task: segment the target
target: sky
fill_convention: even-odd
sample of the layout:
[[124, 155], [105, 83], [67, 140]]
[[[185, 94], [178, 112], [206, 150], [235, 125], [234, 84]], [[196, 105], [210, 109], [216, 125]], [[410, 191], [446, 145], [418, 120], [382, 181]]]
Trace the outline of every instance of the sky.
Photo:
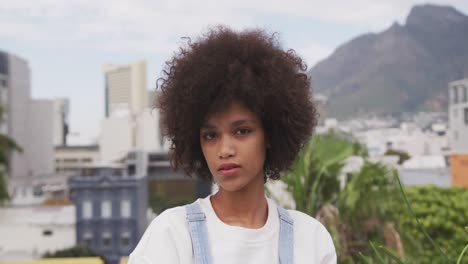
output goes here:
[[147, 89], [154, 89], [156, 79], [160, 76], [164, 63], [183, 42], [182, 37], [197, 37], [211, 26], [221, 24], [226, 25], [236, 30], [255, 27], [260, 27], [279, 34], [283, 47], [293, 49], [304, 58], [310, 67], [329, 56], [338, 46], [364, 33], [382, 31], [395, 22], [403, 24], [412, 6], [427, 3], [451, 6], [468, 15], [468, 0], [429, 1], [405, 0], [352, 0], [348, 1], [332, 0], [325, 1], [307, 0], [239, 0], [235, 1], [215, 0], [115, 0], [111, 1], [89, 0], [64, 1], [60, 0], [0, 0], [0, 50], [14, 54], [28, 61], [31, 72], [31, 95], [33, 99], [69, 98], [70, 102], [69, 130], [75, 135], [72, 144], [89, 144], [95, 142], [99, 135], [100, 124], [104, 117], [104, 76], [102, 70], [103, 64], [124, 64], [139, 60], [146, 60], [148, 67]]

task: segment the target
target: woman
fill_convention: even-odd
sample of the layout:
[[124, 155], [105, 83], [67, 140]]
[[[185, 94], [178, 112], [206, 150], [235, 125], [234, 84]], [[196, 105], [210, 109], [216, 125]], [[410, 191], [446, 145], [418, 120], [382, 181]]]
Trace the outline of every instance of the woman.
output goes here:
[[310, 138], [317, 121], [316, 109], [311, 98], [309, 80], [304, 72], [306, 67], [300, 58], [292, 51], [283, 51], [274, 35], [270, 35], [261, 30], [252, 30], [237, 32], [225, 27], [216, 27], [193, 43], [189, 42], [168, 62], [161, 85], [161, 93], [158, 101], [165, 133], [172, 142], [172, 164], [175, 169], [183, 169], [187, 174], [218, 183], [219, 191], [190, 205], [168, 209], [153, 220], [130, 257], [130, 264], [161, 263], [323, 263], [336, 263], [336, 254], [331, 237], [324, 227], [313, 218], [298, 211], [282, 209], [265, 196], [264, 187], [266, 181], [279, 179], [281, 172], [289, 167], [305, 142]]

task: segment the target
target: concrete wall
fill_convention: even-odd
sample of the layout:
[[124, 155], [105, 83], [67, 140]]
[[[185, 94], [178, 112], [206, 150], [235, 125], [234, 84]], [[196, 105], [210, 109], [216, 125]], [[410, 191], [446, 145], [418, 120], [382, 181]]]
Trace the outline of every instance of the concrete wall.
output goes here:
[[449, 130], [450, 145], [452, 153], [468, 153], [468, 84], [468, 79], [465, 79], [449, 83], [449, 125], [450, 129]]
[[54, 164], [54, 122], [53, 118], [54, 112], [54, 102], [51, 100], [31, 100], [29, 109], [30, 111], [28, 116], [29, 120], [28, 125], [29, 125], [28, 136], [29, 142], [28, 146], [29, 152], [29, 160], [30, 168], [34, 176], [35, 175], [51, 174], [55, 171]]
[[8, 94], [9, 92], [8, 105], [6, 108], [6, 113], [8, 120], [9, 134], [23, 149], [23, 153], [13, 153], [11, 161], [11, 169], [10, 178], [31, 176], [32, 174], [29, 163], [29, 145], [30, 143], [28, 129], [28, 119], [30, 100], [30, 70], [27, 61], [13, 55], [9, 54], [8, 58], [9, 64], [8, 85]]
[[[38, 258], [47, 251], [54, 251], [74, 246], [76, 241], [75, 230], [75, 208], [71, 204], [70, 206], [48, 207], [33, 207], [11, 208], [0, 208], [0, 261], [4, 260], [8, 257], [11, 260], [20, 260], [23, 258]], [[46, 230], [52, 231], [51, 235], [43, 235]]]
[[101, 134], [99, 139], [100, 153], [100, 158], [101, 162], [105, 164], [114, 162], [122, 158], [127, 154], [129, 150], [133, 149], [134, 145], [134, 121], [128, 116], [126, 117], [114, 117], [108, 118], [102, 121]]

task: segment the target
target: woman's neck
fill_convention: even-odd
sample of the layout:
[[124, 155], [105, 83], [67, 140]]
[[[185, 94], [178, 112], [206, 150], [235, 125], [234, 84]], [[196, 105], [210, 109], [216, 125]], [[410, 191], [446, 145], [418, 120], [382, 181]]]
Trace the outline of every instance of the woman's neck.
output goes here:
[[268, 217], [268, 206], [263, 187], [262, 185], [261, 188], [256, 188], [256, 190], [249, 190], [233, 192], [226, 191], [221, 188], [218, 192], [211, 197], [211, 202], [215, 212], [220, 220], [225, 223], [231, 225], [255, 229], [264, 226]]

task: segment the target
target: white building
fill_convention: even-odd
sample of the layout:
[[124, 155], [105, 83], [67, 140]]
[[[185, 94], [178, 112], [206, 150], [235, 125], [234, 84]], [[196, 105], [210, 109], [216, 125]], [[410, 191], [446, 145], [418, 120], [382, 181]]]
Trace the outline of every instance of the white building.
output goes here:
[[388, 128], [374, 129], [355, 133], [355, 136], [364, 144], [368, 147], [369, 153], [371, 156], [378, 155], [382, 155], [389, 149], [399, 150], [407, 152], [410, 156], [433, 155], [443, 155], [447, 153], [448, 141], [447, 137], [444, 133], [428, 131], [424, 131], [413, 123], [402, 123], [399, 128]]
[[18, 205], [37, 204], [44, 199], [40, 196], [34, 183], [37, 180], [52, 177], [54, 172], [54, 144], [64, 144], [67, 131], [68, 102], [64, 99], [50, 100], [31, 100], [30, 71], [27, 61], [16, 56], [0, 51], [0, 104], [3, 108], [3, 120], [0, 124], [0, 132], [12, 138], [21, 148], [22, 152], [13, 152], [10, 157], [10, 171], [7, 179], [11, 200], [10, 205]]
[[1, 131], [13, 139], [19, 145], [23, 148], [23, 153], [14, 152], [11, 157], [10, 164], [10, 171], [9, 178], [32, 176], [33, 172], [30, 163], [31, 158], [29, 149], [30, 143], [28, 123], [29, 119], [30, 92], [30, 69], [27, 61], [14, 55], [0, 51], [0, 101], [3, 108], [3, 121], [1, 125]]
[[461, 80], [449, 83], [450, 95], [449, 111], [450, 133], [450, 146], [452, 152], [461, 152], [468, 153], [468, 85], [468, 79]]
[[42, 206], [38, 207], [0, 208], [0, 262], [5, 261], [18, 261], [35, 259], [39, 258], [48, 251], [50, 252], [74, 246], [76, 242], [76, 233], [75, 228], [76, 222], [74, 205], [62, 206], [46, 207]]
[[125, 65], [104, 65], [103, 69], [105, 77], [105, 116], [110, 117], [124, 113], [128, 115], [138, 114], [144, 111], [148, 106], [148, 98], [146, 70], [146, 62], [142, 61], [138, 61], [133, 63]]
[[100, 164], [100, 160], [99, 145], [87, 145], [85, 146], [56, 146], [54, 155], [55, 165], [55, 172], [61, 174], [72, 175], [80, 172], [84, 168], [91, 166], [95, 166], [96, 164]]
[[153, 104], [156, 96], [155, 92], [147, 90], [146, 83], [146, 64], [143, 60], [125, 65], [105, 65], [104, 70], [106, 85], [106, 118], [102, 121], [99, 139], [100, 159], [100, 163], [110, 165], [123, 160], [130, 151], [159, 152], [168, 149], [168, 143], [162, 139], [159, 124], [159, 111], [155, 109]]
[[111, 117], [106, 119], [102, 122], [100, 140], [99, 138], [100, 156], [100, 161], [104, 164], [111, 164], [117, 162], [126, 156], [129, 151], [134, 150], [149, 152], [160, 152], [169, 150], [169, 145], [168, 141], [163, 139], [160, 132], [159, 121], [159, 112], [155, 109], [153, 110], [148, 108], [140, 114], [132, 116]]
[[29, 142], [27, 147], [29, 152], [29, 163], [32, 176], [52, 174], [54, 171], [54, 124], [53, 120], [54, 112], [54, 102], [51, 100], [31, 100], [29, 106], [28, 124]]
[[53, 146], [64, 143], [67, 132], [68, 106], [68, 102], [64, 99], [50, 100], [32, 100], [30, 88], [30, 70], [27, 61], [16, 56], [4, 52], [0, 52], [0, 104], [4, 109], [3, 114], [4, 119], [0, 126], [0, 131], [10, 137], [22, 148], [22, 152], [12, 152], [10, 163], [11, 168], [9, 178], [12, 180], [21, 178], [22, 183], [25, 179], [41, 175], [50, 174], [54, 172], [53, 158]]
[[451, 151], [450, 155], [450, 159], [452, 182], [453, 185], [458, 185], [468, 187], [468, 78], [449, 83], [449, 129], [450, 147]]
[[122, 117], [109, 117], [102, 121], [101, 126], [99, 141], [100, 155], [100, 159], [103, 164], [115, 163], [124, 158], [129, 151], [134, 148], [135, 144], [135, 134], [134, 129], [136, 121], [130, 116], [124, 116]]

